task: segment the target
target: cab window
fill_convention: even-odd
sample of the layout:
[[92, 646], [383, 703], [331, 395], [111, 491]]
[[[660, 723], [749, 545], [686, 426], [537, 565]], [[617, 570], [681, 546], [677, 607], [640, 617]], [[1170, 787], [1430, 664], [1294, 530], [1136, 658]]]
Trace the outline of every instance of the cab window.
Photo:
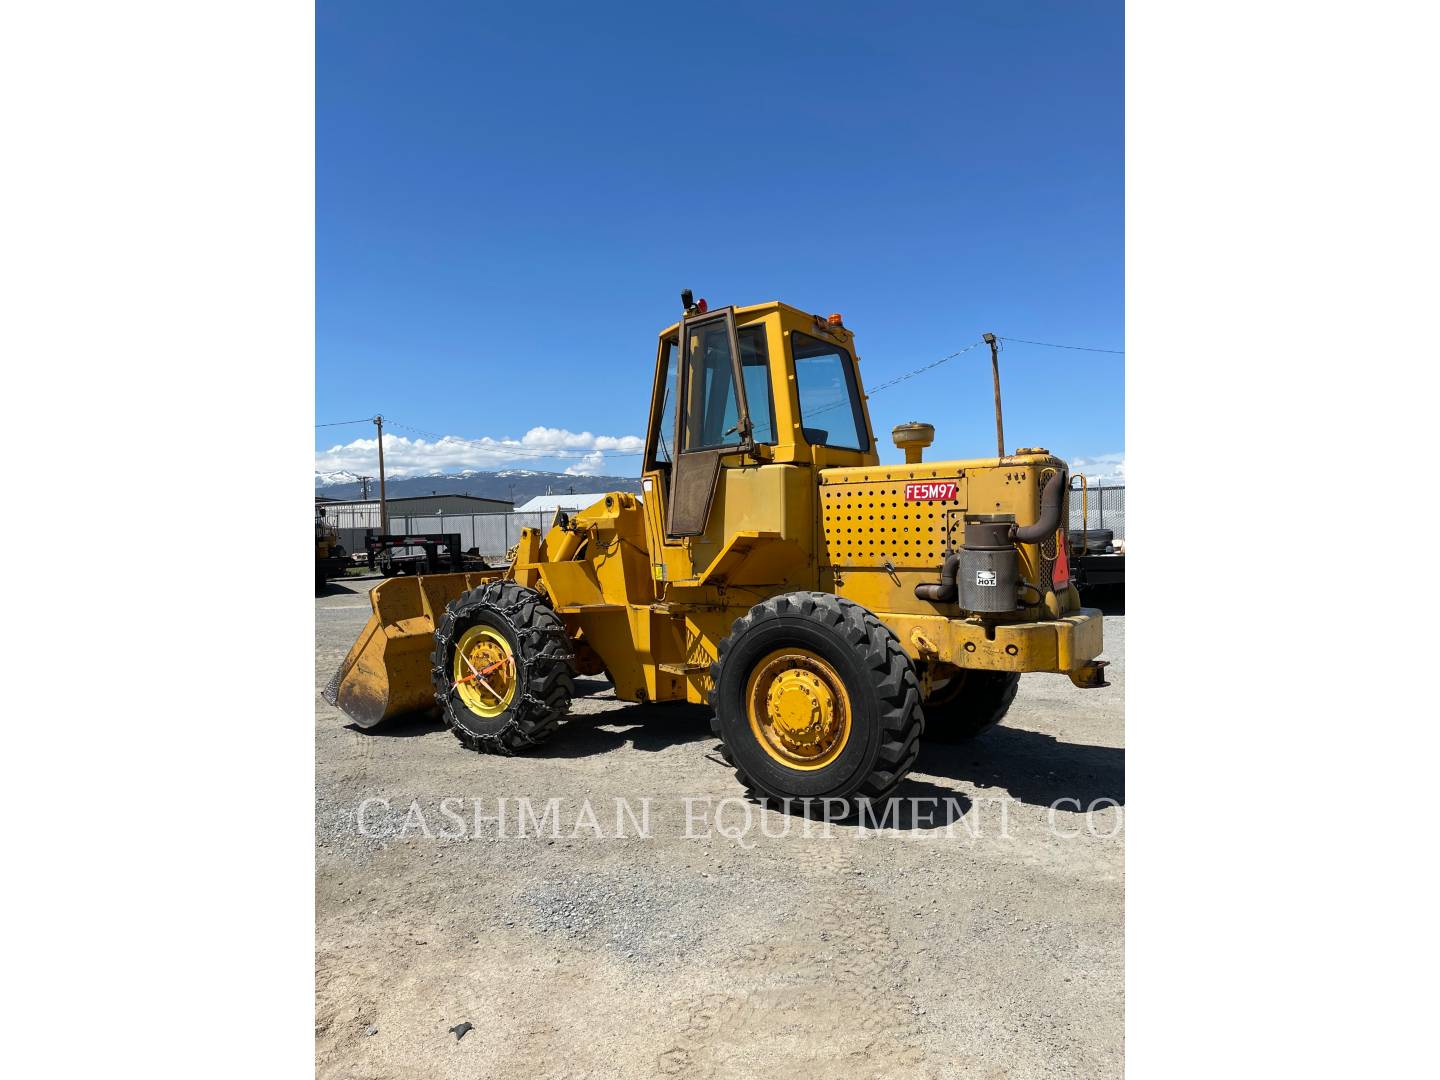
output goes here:
[[808, 444], [864, 451], [870, 447], [850, 354], [840, 346], [811, 337], [797, 331], [791, 334], [791, 338], [803, 433]]
[[[740, 445], [742, 439], [738, 427], [738, 406], [727, 325], [722, 321], [700, 325], [691, 330], [690, 363], [687, 384], [687, 406], [681, 419], [683, 427], [682, 446], [687, 451]], [[776, 437], [775, 413], [763, 325], [737, 330], [746, 401], [755, 442], [774, 444]]]
[[752, 424], [754, 443], [773, 444], [777, 441], [774, 405], [765, 335], [763, 326], [753, 326], [739, 329], [738, 334], [747, 405]]
[[668, 466], [673, 462], [672, 450], [669, 443], [673, 425], [674, 389], [676, 383], [678, 359], [678, 341], [671, 338], [664, 341], [664, 357], [663, 361], [664, 377], [659, 408], [652, 418], [652, 425], [656, 433], [655, 443], [650, 449], [649, 469], [653, 469]]
[[686, 375], [685, 398], [681, 410], [681, 449], [687, 451], [716, 448], [741, 443], [738, 427], [738, 400], [734, 384], [733, 367], [728, 325], [722, 318], [689, 328], [688, 358], [689, 364]]

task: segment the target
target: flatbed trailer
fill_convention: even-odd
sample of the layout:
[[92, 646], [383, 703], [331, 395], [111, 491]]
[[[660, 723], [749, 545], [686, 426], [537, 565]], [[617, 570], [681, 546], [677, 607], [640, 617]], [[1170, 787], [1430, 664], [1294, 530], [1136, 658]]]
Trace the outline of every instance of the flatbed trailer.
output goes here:
[[1123, 587], [1125, 578], [1125, 556], [1123, 552], [1107, 553], [1088, 552], [1083, 555], [1072, 550], [1070, 561], [1073, 582], [1079, 590], [1115, 587]]
[[[461, 552], [462, 535], [455, 534], [383, 534], [367, 537], [365, 542], [368, 567], [373, 570], [378, 567], [385, 576], [453, 573], [489, 569], [489, 564], [473, 550], [469, 552]], [[417, 547], [422, 549], [423, 554], [395, 553]]]

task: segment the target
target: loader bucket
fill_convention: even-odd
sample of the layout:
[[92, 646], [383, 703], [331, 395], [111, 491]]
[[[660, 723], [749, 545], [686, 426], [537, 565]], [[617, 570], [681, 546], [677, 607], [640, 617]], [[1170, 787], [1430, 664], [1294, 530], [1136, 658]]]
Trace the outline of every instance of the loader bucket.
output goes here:
[[431, 662], [436, 624], [449, 603], [468, 590], [506, 575], [504, 570], [392, 578], [379, 583], [369, 593], [373, 613], [323, 693], [325, 700], [343, 711], [360, 728], [369, 729], [392, 717], [422, 711], [435, 705]]

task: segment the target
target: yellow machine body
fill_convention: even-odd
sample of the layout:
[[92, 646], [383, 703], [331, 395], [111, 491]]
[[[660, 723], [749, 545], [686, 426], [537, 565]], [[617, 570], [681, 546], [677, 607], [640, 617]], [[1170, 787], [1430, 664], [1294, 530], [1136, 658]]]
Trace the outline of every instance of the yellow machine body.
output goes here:
[[[1024, 451], [1002, 458], [881, 465], [851, 335], [841, 324], [776, 302], [704, 313], [661, 331], [640, 495], [614, 492], [569, 518], [559, 514], [549, 531], [524, 530], [512, 563], [502, 571], [389, 579], [371, 589], [372, 616], [326, 695], [363, 726], [432, 704], [431, 637], [447, 603], [488, 578], [502, 575], [545, 594], [570, 633], [578, 674], [608, 673], [621, 700], [706, 702], [711, 687], [710, 666], [734, 621], [763, 599], [799, 590], [823, 591], [859, 603], [889, 627], [925, 678], [964, 668], [1069, 674], [1079, 685], [1095, 685], [1102, 640], [1100, 612], [1082, 608], [1064, 573], [1063, 527], [1041, 542], [1017, 544], [1026, 606], [998, 618], [974, 618], [955, 605], [918, 599], [914, 587], [937, 580], [947, 553], [961, 546], [965, 514], [1011, 514], [1020, 527], [1039, 519], [1044, 482], [1066, 465], [1044, 451]], [[738, 342], [738, 382], [752, 400], [739, 405], [735, 431], [720, 431], [732, 416], [709, 416], [699, 382], [685, 375], [685, 358], [700, 355], [697, 334]], [[825, 370], [821, 388], [837, 399], [805, 398], [796, 353]], [[703, 419], [725, 443], [689, 449], [685, 441]], [[827, 445], [841, 427], [851, 445]]]
[[338, 534], [334, 527], [329, 524], [321, 511], [317, 509], [315, 521], [316, 558], [318, 563], [330, 558], [339, 547]]

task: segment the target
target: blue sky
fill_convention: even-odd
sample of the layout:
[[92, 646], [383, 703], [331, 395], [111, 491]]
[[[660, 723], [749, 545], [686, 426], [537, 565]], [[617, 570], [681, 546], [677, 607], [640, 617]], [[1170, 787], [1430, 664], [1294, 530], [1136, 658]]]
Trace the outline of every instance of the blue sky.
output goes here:
[[[855, 335], [867, 387], [956, 351], [988, 330], [1010, 337], [1123, 350], [1123, 7], [1120, 3], [786, 4], [405, 4], [322, 0], [317, 7], [317, 423], [385, 414], [387, 466], [395, 474], [519, 466], [634, 476], [639, 457], [617, 457], [643, 435], [658, 329], [678, 318], [682, 286], [718, 305], [779, 299], [818, 313], [841, 312]], [[1045, 446], [1102, 474], [1123, 467], [1123, 356], [1011, 344], [1001, 354], [1007, 444]], [[986, 456], [995, 450], [988, 353], [982, 348], [874, 396], [870, 405], [884, 460], [899, 460], [888, 429], [911, 418], [937, 425], [933, 458]], [[317, 471], [373, 471], [373, 427], [317, 427]]]

